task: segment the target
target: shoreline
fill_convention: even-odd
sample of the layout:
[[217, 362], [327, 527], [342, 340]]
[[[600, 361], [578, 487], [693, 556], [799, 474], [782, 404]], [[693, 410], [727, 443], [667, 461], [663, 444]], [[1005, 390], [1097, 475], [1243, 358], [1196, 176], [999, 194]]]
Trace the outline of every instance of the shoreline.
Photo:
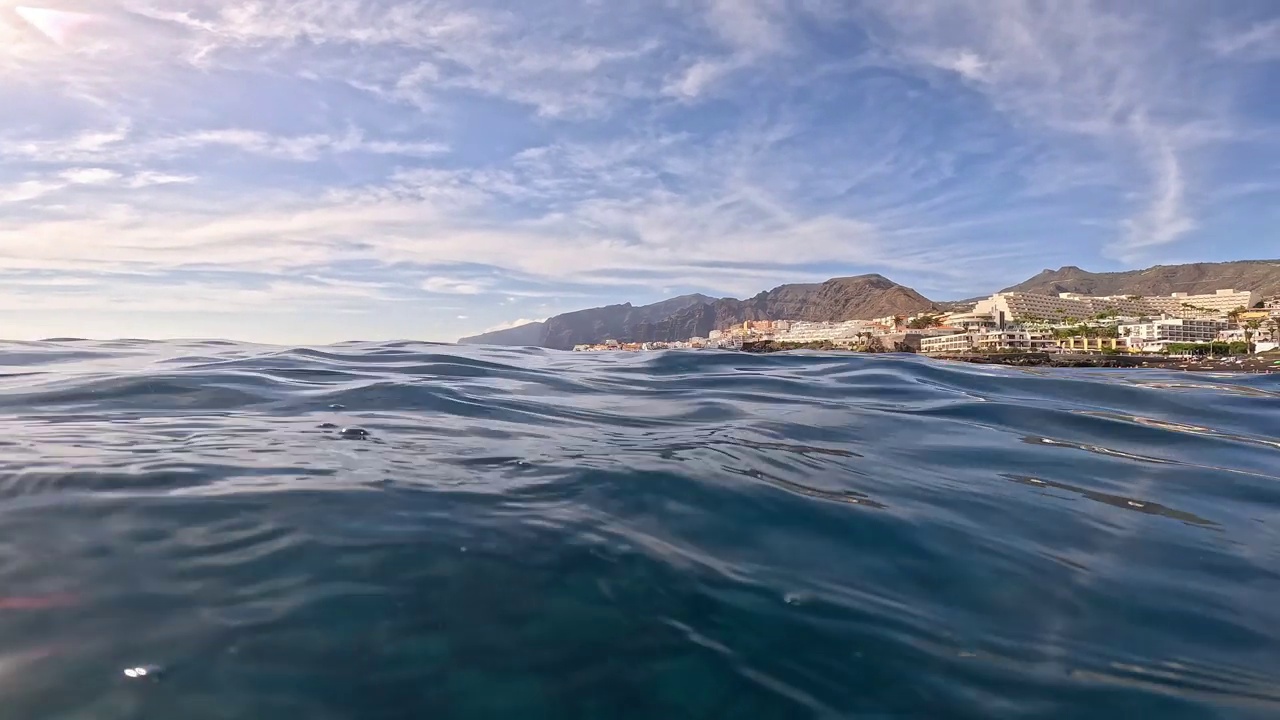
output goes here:
[[[934, 360], [1026, 367], [1144, 369], [1263, 374], [1280, 373], [1280, 353], [1219, 358], [1194, 358], [1115, 354], [1016, 353], [921, 355]], [[828, 343], [809, 343], [798, 346], [783, 345], [767, 341], [744, 344], [741, 351], [752, 353], [767, 353], [803, 350], [833, 351], [870, 354], [880, 354], [837, 347]]]
[[1257, 374], [1280, 373], [1280, 356], [1272, 355], [1259, 356], [1255, 355], [1220, 358], [1194, 358], [1147, 356], [1030, 353], [1005, 353], [988, 355], [950, 355], [928, 356], [933, 359], [982, 364], [993, 364], [1022, 367], [1093, 368], [1173, 370], [1197, 372], [1223, 372]]

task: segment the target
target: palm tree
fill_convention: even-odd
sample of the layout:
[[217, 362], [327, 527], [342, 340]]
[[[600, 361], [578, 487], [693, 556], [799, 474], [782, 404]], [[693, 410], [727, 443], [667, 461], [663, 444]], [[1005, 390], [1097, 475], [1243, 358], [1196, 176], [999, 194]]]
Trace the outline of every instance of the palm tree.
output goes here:
[[1262, 326], [1262, 320], [1259, 318], [1252, 318], [1247, 321], [1245, 325], [1245, 342], [1249, 344], [1252, 351], [1252, 341], [1255, 336], [1257, 331]]
[[1247, 308], [1240, 306], [1226, 313], [1230, 322], [1238, 325], [1241, 314], [1247, 312]]

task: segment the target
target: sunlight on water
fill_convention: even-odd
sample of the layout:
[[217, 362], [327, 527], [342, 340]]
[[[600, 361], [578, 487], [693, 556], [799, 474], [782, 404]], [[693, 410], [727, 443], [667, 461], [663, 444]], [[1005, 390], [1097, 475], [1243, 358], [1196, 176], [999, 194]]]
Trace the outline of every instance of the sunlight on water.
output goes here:
[[942, 364], [908, 356], [768, 355], [702, 352], [613, 355], [396, 343], [289, 349], [233, 344], [67, 341], [0, 345], [0, 718], [664, 718], [1280, 717], [1280, 533], [1280, 376], [1186, 376], [1158, 371], [1043, 371]]

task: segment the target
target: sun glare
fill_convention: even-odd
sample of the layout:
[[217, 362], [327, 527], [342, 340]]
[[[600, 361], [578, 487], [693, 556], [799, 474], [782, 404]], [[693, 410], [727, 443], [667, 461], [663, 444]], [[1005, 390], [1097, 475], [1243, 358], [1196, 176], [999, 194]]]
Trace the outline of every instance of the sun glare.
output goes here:
[[89, 20], [90, 16], [79, 13], [48, 9], [23, 6], [16, 6], [14, 11], [22, 20], [59, 45], [66, 45], [72, 38], [75, 30]]

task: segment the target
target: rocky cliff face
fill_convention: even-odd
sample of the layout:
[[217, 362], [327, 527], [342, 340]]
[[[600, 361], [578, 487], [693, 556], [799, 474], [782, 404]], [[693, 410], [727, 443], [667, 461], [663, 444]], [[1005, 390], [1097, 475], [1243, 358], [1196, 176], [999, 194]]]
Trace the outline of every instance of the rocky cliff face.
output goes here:
[[[625, 342], [670, 341], [707, 336], [709, 332], [752, 320], [791, 320], [836, 321], [915, 313], [943, 307], [912, 290], [876, 274], [832, 279], [822, 283], [784, 285], [744, 300], [688, 295], [641, 307], [625, 304], [594, 308], [555, 316], [547, 321], [462, 339], [462, 343], [510, 345], [536, 345], [562, 349], [612, 338]], [[1158, 266], [1130, 272], [1092, 273], [1073, 266], [1043, 272], [1006, 290], [1051, 294], [1074, 292], [1098, 295], [1134, 294], [1143, 295], [1166, 295], [1174, 292], [1209, 293], [1219, 289], [1257, 290], [1265, 296], [1280, 294], [1280, 260]]]
[[867, 319], [898, 314], [911, 314], [934, 307], [932, 302], [913, 290], [897, 284], [879, 275], [864, 275], [854, 277], [833, 279], [819, 284], [801, 284], [785, 285], [744, 300], [725, 299], [689, 308], [659, 322], [636, 327], [636, 341], [678, 340], [693, 337], [706, 337], [711, 330], [727, 328], [751, 320], [779, 320], [838, 321], [853, 319]]
[[1055, 270], [1045, 270], [1024, 282], [1004, 290], [1056, 295], [1062, 292], [1074, 292], [1096, 295], [1166, 295], [1176, 292], [1195, 294], [1211, 293], [1218, 289], [1257, 290], [1265, 296], [1280, 293], [1280, 260], [1265, 261], [1244, 261], [1220, 263], [1202, 263], [1162, 266], [1127, 272], [1093, 273], [1074, 266], [1068, 266]]
[[459, 344], [481, 344], [523, 347], [535, 347], [543, 345], [546, 337], [546, 322], [533, 322], [511, 328], [459, 339]]
[[[932, 308], [930, 300], [877, 274], [827, 280], [823, 283], [784, 285], [745, 300], [727, 298], [716, 300], [700, 295], [685, 296], [647, 306], [615, 305], [562, 314], [549, 319], [540, 329], [528, 326], [462, 339], [462, 343], [511, 344], [513, 339], [554, 348], [569, 349], [578, 344], [595, 343], [611, 338], [626, 342], [673, 341], [706, 336], [712, 330], [723, 329], [748, 320], [790, 319], [795, 320], [834, 321], [913, 313]], [[523, 341], [540, 334], [539, 343]]]
[[616, 339], [620, 341], [635, 341], [635, 329], [643, 324], [655, 322], [691, 307], [715, 301], [711, 298], [701, 295], [687, 295], [649, 305], [636, 307], [629, 304], [615, 305], [572, 312], [552, 317], [546, 323], [547, 329], [544, 345], [551, 348], [572, 349], [574, 345], [600, 342], [606, 339]]
[[460, 344], [488, 344], [492, 345], [537, 346], [565, 349], [570, 349], [577, 344], [599, 342], [609, 338], [622, 340], [629, 338], [630, 329], [644, 323], [662, 319], [691, 306], [714, 301], [714, 299], [700, 294], [691, 294], [639, 307], [627, 303], [588, 309], [558, 315], [540, 323], [531, 323], [513, 328], [459, 339]]

